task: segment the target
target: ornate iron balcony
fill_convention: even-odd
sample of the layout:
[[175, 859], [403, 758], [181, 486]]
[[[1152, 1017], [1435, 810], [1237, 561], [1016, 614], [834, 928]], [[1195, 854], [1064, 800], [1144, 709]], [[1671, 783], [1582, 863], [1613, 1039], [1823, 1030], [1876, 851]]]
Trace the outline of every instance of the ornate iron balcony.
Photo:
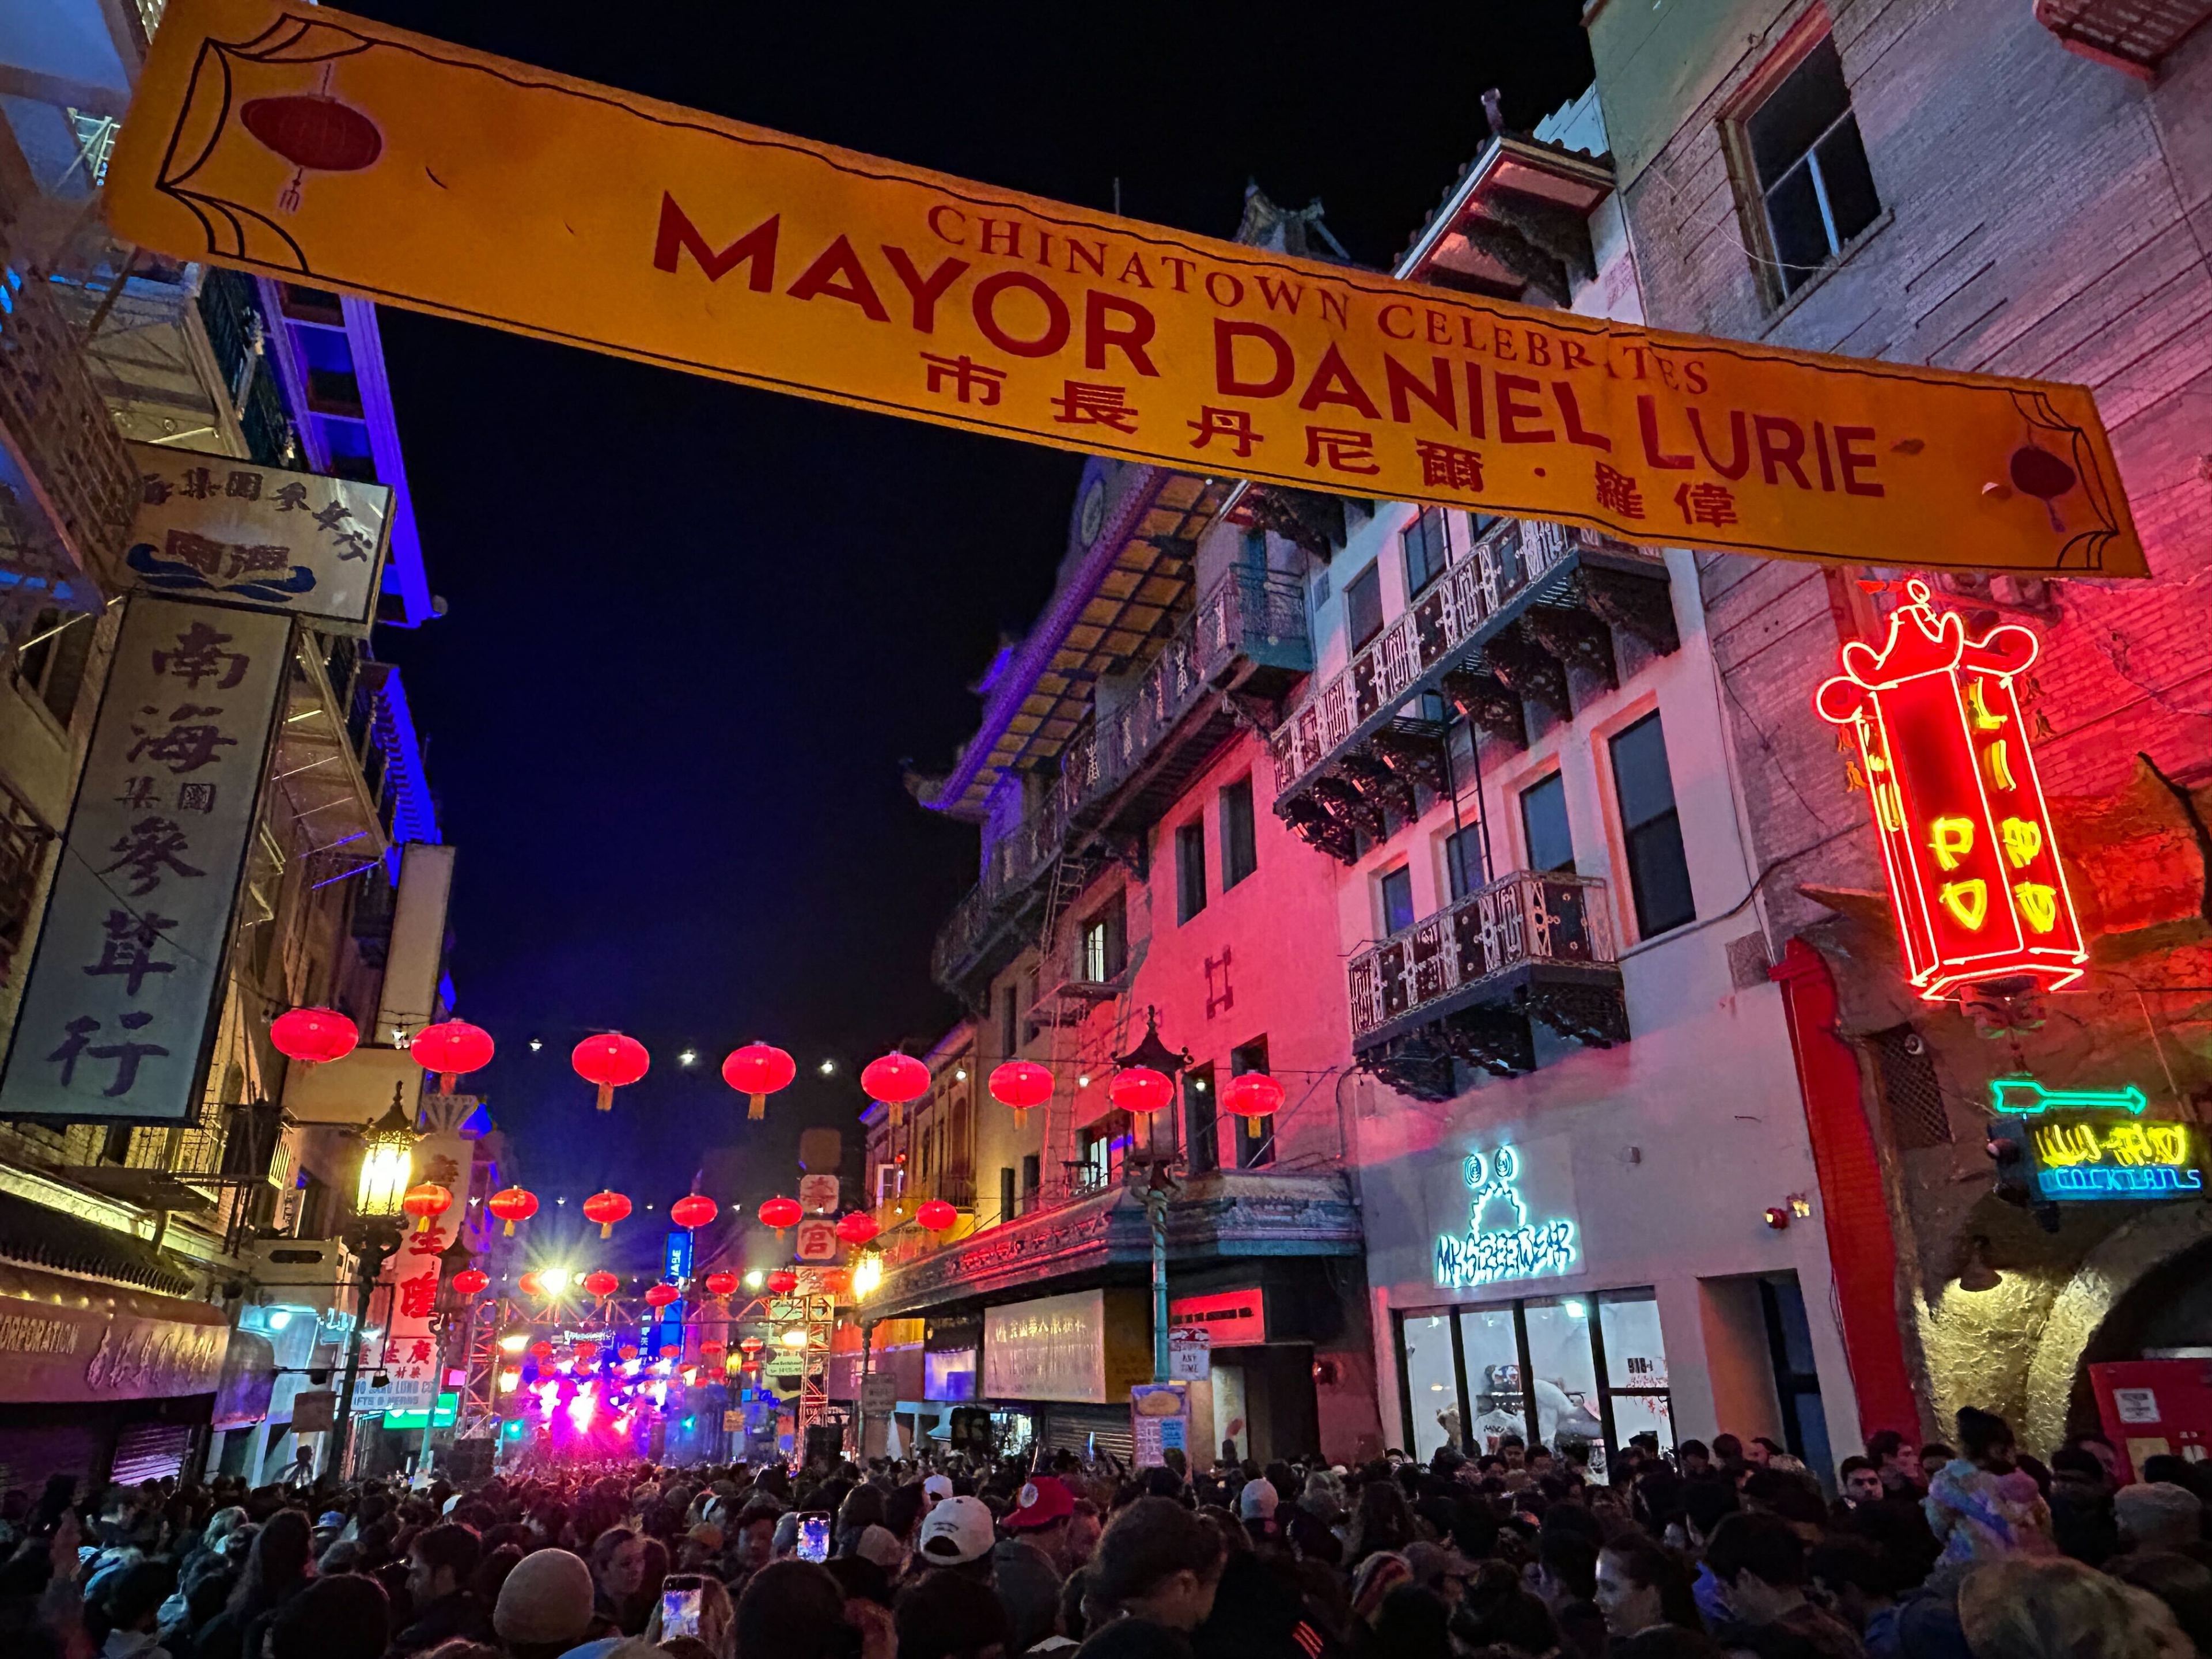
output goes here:
[[1603, 882], [1571, 875], [1517, 872], [1490, 884], [1352, 957], [1347, 970], [1355, 1059], [1402, 1091], [1436, 1100], [1453, 1096], [1451, 1062], [1455, 1060], [1505, 1076], [1524, 1073], [1536, 1066], [1529, 1018], [1590, 1046], [1606, 1047], [1629, 1036], [1620, 973], [1608, 925]]
[[1662, 655], [1678, 647], [1663, 561], [1593, 532], [1543, 521], [1508, 520], [1452, 553], [1446, 570], [1337, 674], [1314, 689], [1270, 738], [1278, 793], [1276, 810], [1304, 840], [1351, 862], [1360, 834], [1381, 839], [1389, 811], [1410, 817], [1413, 782], [1444, 790], [1443, 743], [1434, 731], [1399, 729], [1401, 711], [1423, 696], [1441, 692], [1489, 733], [1520, 745], [1527, 742], [1524, 701], [1537, 701], [1563, 719], [1572, 717], [1568, 671], [1580, 668], [1618, 685], [1611, 629], [1620, 628]]

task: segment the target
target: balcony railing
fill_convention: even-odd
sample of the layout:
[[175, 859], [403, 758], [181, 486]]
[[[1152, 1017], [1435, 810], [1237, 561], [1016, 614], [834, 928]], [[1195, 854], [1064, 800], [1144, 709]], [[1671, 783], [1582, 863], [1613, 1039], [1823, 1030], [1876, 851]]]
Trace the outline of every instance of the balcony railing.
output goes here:
[[[33, 265], [16, 242], [9, 204], [0, 197], [0, 425], [36, 499], [0, 516], [0, 550], [10, 568], [39, 580], [67, 580], [71, 565], [104, 587], [116, 580], [139, 493], [139, 477], [85, 362], [78, 335], [46, 273]], [[41, 517], [51, 526], [44, 537], [39, 530]]]
[[1592, 532], [1546, 521], [1508, 520], [1455, 555], [1444, 575], [1353, 657], [1344, 671], [1313, 690], [1271, 739], [1278, 793], [1288, 793], [1302, 787], [1340, 750], [1387, 722], [1422, 678], [1431, 674], [1571, 557], [1590, 550], [1639, 559], [1648, 558]]
[[936, 977], [943, 983], [974, 957], [1001, 921], [1003, 908], [1039, 880], [1062, 848], [1070, 826], [1090, 819], [1129, 781], [1200, 704], [1257, 668], [1302, 674], [1311, 666], [1304, 593], [1296, 577], [1238, 568], [1210, 586], [1125, 700], [1103, 709], [1063, 750], [1058, 774], [1018, 827], [987, 848], [981, 878], [939, 931], [933, 957]]
[[1616, 960], [1606, 915], [1603, 883], [1575, 876], [1520, 872], [1504, 877], [1354, 957], [1347, 968], [1354, 1042], [1490, 981], [1502, 981], [1516, 969], [1548, 964], [1587, 967], [1611, 963]]

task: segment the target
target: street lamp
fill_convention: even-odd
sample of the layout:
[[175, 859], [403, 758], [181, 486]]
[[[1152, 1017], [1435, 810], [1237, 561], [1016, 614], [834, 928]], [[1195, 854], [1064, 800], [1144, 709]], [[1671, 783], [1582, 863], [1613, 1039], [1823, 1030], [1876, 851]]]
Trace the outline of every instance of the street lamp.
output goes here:
[[[1157, 1120], [1166, 1114], [1156, 1111], [1146, 1117], [1147, 1182], [1141, 1198], [1148, 1219], [1151, 1234], [1154, 1382], [1170, 1381], [1169, 1304], [1165, 1239], [1165, 1214], [1176, 1185], [1170, 1169], [1175, 1153], [1172, 1127], [1165, 1152], [1158, 1145]], [[1193, 1064], [1188, 1048], [1179, 1054], [1168, 1048], [1157, 1033], [1157, 1009], [1147, 1007], [1147, 1030], [1143, 1040], [1130, 1052], [1113, 1057], [1116, 1072], [1145, 1067], [1173, 1081]]]
[[342, 1389], [334, 1425], [333, 1448], [326, 1471], [343, 1479], [348, 1457], [363, 1334], [374, 1288], [386, 1262], [399, 1248], [404, 1237], [404, 1196], [412, 1182], [414, 1147], [419, 1137], [402, 1104], [404, 1085], [395, 1085], [392, 1103], [385, 1115], [361, 1133], [364, 1149], [356, 1190], [354, 1220], [340, 1235], [356, 1258], [356, 1305]]

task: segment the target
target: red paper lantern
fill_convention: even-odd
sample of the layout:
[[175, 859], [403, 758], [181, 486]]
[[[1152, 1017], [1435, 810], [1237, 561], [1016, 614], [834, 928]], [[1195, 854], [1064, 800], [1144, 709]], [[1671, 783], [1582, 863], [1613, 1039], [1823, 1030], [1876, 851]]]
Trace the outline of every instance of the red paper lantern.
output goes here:
[[327, 1063], [341, 1059], [358, 1046], [358, 1032], [352, 1020], [343, 1013], [325, 1007], [301, 1007], [287, 1011], [272, 1023], [270, 1034], [272, 1043], [286, 1058], [307, 1065]]
[[799, 1280], [797, 1273], [790, 1269], [777, 1269], [768, 1273], [765, 1281], [767, 1290], [776, 1295], [788, 1295], [797, 1289]]
[[1012, 1111], [1017, 1127], [1024, 1125], [1028, 1110], [1050, 1101], [1054, 1087], [1054, 1075], [1046, 1066], [1030, 1060], [1015, 1060], [997, 1066], [989, 1076], [988, 1089], [993, 1098]]
[[788, 1085], [795, 1078], [795, 1064], [789, 1054], [779, 1048], [757, 1041], [734, 1051], [726, 1058], [721, 1069], [723, 1079], [732, 1088], [748, 1096], [748, 1117], [753, 1121], [763, 1118], [765, 1097]]
[[664, 1309], [680, 1299], [681, 1292], [674, 1284], [661, 1282], [651, 1286], [645, 1293], [644, 1299], [648, 1305], [656, 1310]]
[[572, 1351], [575, 1361], [581, 1365], [589, 1365], [597, 1358], [599, 1351], [595, 1341], [583, 1340], [575, 1343]]
[[634, 1344], [623, 1344], [618, 1350], [618, 1357], [625, 1361], [635, 1359], [638, 1355], [638, 1348]]
[[619, 1288], [620, 1280], [615, 1273], [600, 1268], [586, 1274], [580, 1281], [580, 1287], [590, 1296], [603, 1300], [611, 1297]]
[[703, 1194], [693, 1194], [681, 1198], [671, 1206], [669, 1215], [673, 1224], [684, 1229], [694, 1230], [712, 1224], [720, 1212], [714, 1200]]
[[534, 1297], [544, 1297], [545, 1291], [540, 1273], [536, 1270], [529, 1270], [520, 1274], [518, 1280], [518, 1287], [525, 1295]]
[[780, 1239], [784, 1231], [796, 1224], [803, 1218], [804, 1210], [797, 1200], [785, 1197], [775, 1197], [763, 1203], [758, 1209], [759, 1220], [775, 1231]]
[[747, 1356], [755, 1356], [763, 1351], [766, 1345], [763, 1339], [757, 1336], [748, 1336], [738, 1344], [739, 1350]]
[[1262, 1133], [1262, 1120], [1273, 1116], [1281, 1107], [1286, 1094], [1282, 1085], [1266, 1073], [1248, 1072], [1232, 1078], [1226, 1091], [1226, 1101], [1232, 1114], [1245, 1118], [1249, 1135], [1256, 1138]]
[[629, 1216], [632, 1210], [631, 1201], [624, 1195], [610, 1190], [602, 1190], [584, 1200], [581, 1209], [587, 1220], [600, 1225], [602, 1238], [610, 1237], [613, 1225]]
[[719, 1271], [707, 1275], [704, 1280], [704, 1287], [709, 1295], [720, 1297], [726, 1297], [736, 1292], [739, 1286], [740, 1280], [737, 1273], [726, 1271]]
[[921, 1061], [896, 1051], [871, 1062], [863, 1070], [860, 1079], [863, 1090], [872, 1099], [883, 1102], [889, 1107], [889, 1121], [895, 1127], [902, 1122], [904, 1105], [928, 1093], [933, 1080], [927, 1067]]
[[409, 1050], [424, 1070], [440, 1073], [441, 1093], [453, 1093], [457, 1075], [476, 1071], [489, 1064], [494, 1056], [495, 1046], [489, 1034], [474, 1024], [455, 1018], [427, 1027], [412, 1039]]
[[959, 1214], [955, 1206], [945, 1200], [931, 1200], [921, 1204], [916, 1212], [915, 1221], [926, 1231], [939, 1234], [949, 1231], [959, 1224]]
[[543, 1361], [550, 1358], [553, 1352], [552, 1344], [548, 1340], [541, 1339], [532, 1344], [528, 1351], [532, 1357]]
[[487, 1207], [494, 1216], [504, 1223], [502, 1236], [513, 1236], [517, 1222], [526, 1219], [535, 1214], [538, 1207], [538, 1200], [533, 1194], [518, 1186], [502, 1189], [494, 1194], [487, 1201]]
[[474, 1297], [489, 1287], [490, 1279], [488, 1273], [478, 1268], [468, 1268], [454, 1273], [449, 1282], [454, 1291], [464, 1297]]
[[866, 1212], [856, 1211], [848, 1213], [837, 1223], [836, 1231], [839, 1238], [847, 1243], [857, 1247], [865, 1246], [878, 1235], [880, 1230], [877, 1222]]
[[1167, 1109], [1173, 1102], [1175, 1090], [1173, 1081], [1163, 1073], [1147, 1066], [1131, 1066], [1115, 1073], [1109, 1085], [1109, 1098], [1113, 1106], [1134, 1116], [1146, 1116]]
[[700, 1353], [703, 1358], [715, 1358], [723, 1356], [726, 1352], [726, 1345], [719, 1340], [709, 1339], [700, 1344]]
[[572, 1054], [573, 1067], [584, 1079], [597, 1085], [597, 1108], [603, 1112], [611, 1109], [613, 1089], [632, 1084], [646, 1075], [650, 1059], [643, 1045], [624, 1035], [609, 1032], [588, 1036], [577, 1045]]
[[442, 1215], [452, 1207], [453, 1198], [449, 1189], [434, 1183], [424, 1182], [410, 1188], [403, 1196], [402, 1207], [405, 1213], [416, 1218], [416, 1232], [427, 1231], [435, 1218]]

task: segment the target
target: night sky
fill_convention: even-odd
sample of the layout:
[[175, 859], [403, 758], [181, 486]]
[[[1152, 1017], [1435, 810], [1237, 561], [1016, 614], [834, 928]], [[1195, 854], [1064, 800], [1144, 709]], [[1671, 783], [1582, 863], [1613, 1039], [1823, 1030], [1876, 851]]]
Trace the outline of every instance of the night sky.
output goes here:
[[[791, 1186], [801, 1122], [855, 1127], [857, 1066], [894, 1043], [925, 1050], [960, 1012], [927, 978], [932, 933], [975, 875], [975, 830], [921, 810], [901, 787], [902, 762], [940, 770], [976, 723], [972, 684], [1004, 633], [1024, 629], [1049, 592], [1079, 462], [1070, 455], [752, 391], [386, 308], [383, 332], [431, 584], [451, 613], [418, 633], [380, 632], [379, 652], [403, 665], [447, 838], [459, 848], [452, 929], [459, 1012], [495, 1033], [501, 1057], [478, 1079], [550, 1217], [604, 1183], [663, 1209], [717, 1146], [715, 1196], [750, 1206]], [[459, 43], [785, 131], [1069, 202], [1109, 207], [1118, 176], [1127, 215], [1215, 236], [1234, 233], [1249, 178], [1287, 206], [1322, 198], [1332, 231], [1361, 264], [1383, 266], [1407, 242], [1487, 132], [1478, 94], [1499, 85], [1509, 125], [1526, 129], [1589, 82], [1577, 0], [1497, 0], [1425, 8], [1198, 6], [873, 8], [685, 4], [455, 8], [443, 0], [352, 0], [351, 9]], [[651, 1048], [653, 1071], [601, 1118], [568, 1056], [587, 1029], [623, 1029]], [[801, 1076], [754, 1127], [716, 1070], [728, 1049], [757, 1035], [793, 1052]], [[623, 1257], [642, 1262], [659, 1229], [631, 1225]]]

